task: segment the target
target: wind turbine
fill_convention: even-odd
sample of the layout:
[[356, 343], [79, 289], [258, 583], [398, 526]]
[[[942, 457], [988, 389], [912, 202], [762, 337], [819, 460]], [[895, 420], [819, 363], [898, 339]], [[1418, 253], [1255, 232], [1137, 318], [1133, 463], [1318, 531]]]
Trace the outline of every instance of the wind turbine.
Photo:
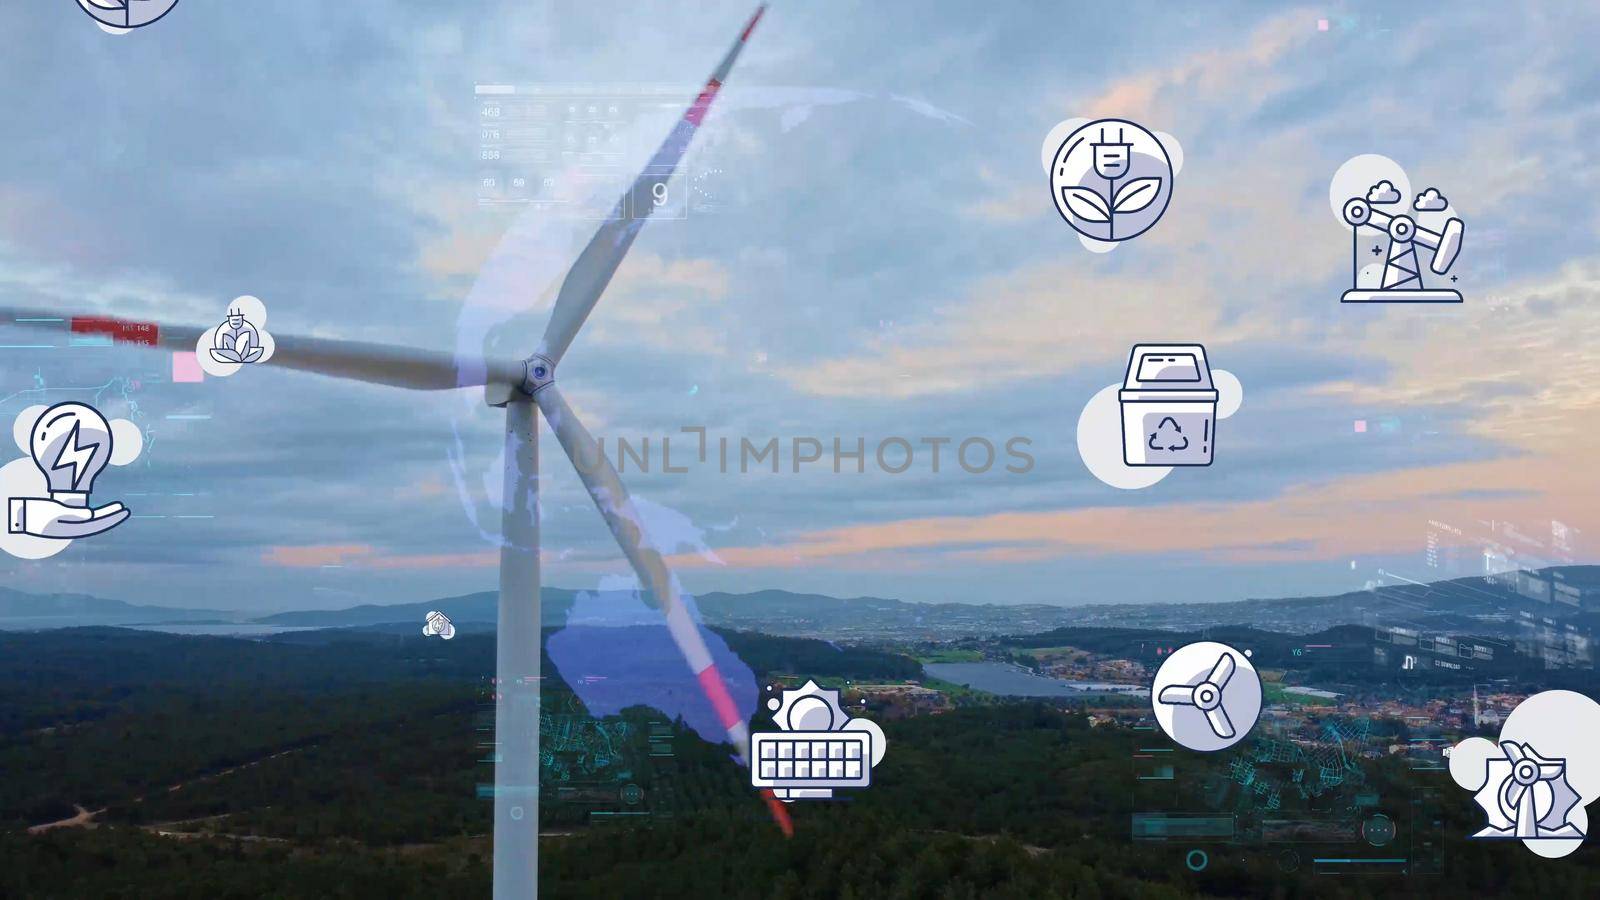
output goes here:
[[[671, 176], [766, 8], [761, 5], [671, 132], [566, 273], [540, 345], [526, 359], [478, 358], [383, 344], [274, 334], [277, 348], [266, 364], [344, 379], [416, 390], [484, 387], [488, 404], [506, 409], [503, 500], [496, 657], [496, 736], [494, 814], [494, 898], [516, 900], [537, 896], [539, 705], [541, 642], [537, 420], [533, 408], [541, 410], [647, 594], [661, 608], [669, 631], [739, 755], [747, 765], [749, 732], [682, 597], [676, 578], [646, 532], [645, 523], [615, 469], [573, 411], [555, 381], [555, 371], [655, 206], [652, 187]], [[116, 341], [190, 352], [205, 329], [81, 315], [69, 317], [71, 332], [105, 335]], [[35, 327], [58, 326], [62, 312], [0, 308], [15, 323]], [[785, 833], [792, 831], [786, 808], [768, 791], [762, 792], [770, 811]]]
[[[1503, 801], [1502, 808], [1511, 810], [1515, 837], [1527, 839], [1543, 837], [1546, 830], [1541, 823], [1555, 812], [1557, 824], [1565, 826], [1570, 807], [1554, 809], [1567, 801], [1560, 791], [1564, 786], [1570, 794], [1570, 786], [1556, 784], [1557, 779], [1564, 779], [1566, 768], [1565, 760], [1544, 758], [1527, 743], [1519, 744], [1514, 741], [1501, 741], [1500, 746], [1511, 766], [1509, 775], [1500, 787]], [[1550, 793], [1543, 798], [1534, 788], [1541, 782], [1547, 783]]]

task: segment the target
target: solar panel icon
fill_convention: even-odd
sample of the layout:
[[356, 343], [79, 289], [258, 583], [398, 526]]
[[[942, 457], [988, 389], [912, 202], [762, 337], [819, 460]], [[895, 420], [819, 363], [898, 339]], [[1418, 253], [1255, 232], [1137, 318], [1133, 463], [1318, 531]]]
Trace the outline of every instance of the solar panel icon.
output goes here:
[[801, 688], [781, 690], [781, 696], [770, 696], [765, 705], [772, 713], [773, 722], [782, 730], [751, 733], [751, 783], [754, 788], [769, 789], [783, 802], [833, 799], [835, 788], [864, 788], [871, 784], [871, 769], [885, 757], [887, 741], [882, 729], [870, 719], [849, 716], [840, 702], [839, 692], [808, 680]]
[[866, 787], [870, 785], [872, 761], [872, 735], [865, 731], [830, 731], [800, 732], [752, 733], [753, 751], [756, 763], [751, 769], [751, 786], [784, 789]]

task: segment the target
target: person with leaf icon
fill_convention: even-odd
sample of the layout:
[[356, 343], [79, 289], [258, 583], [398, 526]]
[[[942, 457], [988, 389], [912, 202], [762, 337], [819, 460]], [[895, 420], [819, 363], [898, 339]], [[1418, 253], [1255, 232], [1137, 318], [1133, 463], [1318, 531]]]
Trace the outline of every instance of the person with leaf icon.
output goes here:
[[215, 333], [214, 346], [210, 351], [212, 358], [220, 362], [245, 364], [257, 362], [264, 353], [258, 331], [237, 307], [233, 307]]

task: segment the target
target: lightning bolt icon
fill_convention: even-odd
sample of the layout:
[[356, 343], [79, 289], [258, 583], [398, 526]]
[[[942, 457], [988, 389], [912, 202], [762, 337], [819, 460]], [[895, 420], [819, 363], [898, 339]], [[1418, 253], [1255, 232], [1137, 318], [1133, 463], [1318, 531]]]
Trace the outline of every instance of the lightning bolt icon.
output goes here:
[[76, 489], [93, 458], [95, 452], [99, 447], [99, 443], [90, 443], [86, 446], [79, 445], [79, 423], [75, 422], [62, 444], [56, 461], [51, 467], [52, 471], [70, 466], [73, 468], [72, 486]]

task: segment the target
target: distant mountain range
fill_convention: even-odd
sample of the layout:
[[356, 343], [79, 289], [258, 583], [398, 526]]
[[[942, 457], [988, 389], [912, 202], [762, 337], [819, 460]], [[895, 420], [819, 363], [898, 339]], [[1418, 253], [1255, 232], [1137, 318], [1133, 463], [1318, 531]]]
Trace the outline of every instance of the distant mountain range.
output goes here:
[[[846, 639], [909, 638], [932, 639], [1039, 633], [1062, 627], [1105, 626], [1183, 630], [1242, 625], [1299, 635], [1349, 623], [1496, 636], [1524, 627], [1530, 619], [1594, 629], [1600, 622], [1600, 566], [1566, 566], [1420, 584], [1402, 583], [1332, 596], [1197, 604], [1122, 604], [1071, 607], [950, 603], [931, 604], [872, 597], [845, 598], [771, 590], [743, 593], [709, 592], [695, 599], [707, 624], [764, 633]], [[246, 613], [136, 605], [79, 594], [34, 595], [0, 587], [0, 629], [42, 629], [89, 625], [231, 624], [291, 628], [419, 628], [429, 610], [443, 610], [457, 625], [480, 631], [496, 622], [497, 596], [489, 591], [425, 601], [387, 605], [367, 604], [339, 610], [304, 610], [257, 616]], [[543, 590], [544, 625], [563, 626], [582, 591], [550, 587]]]
[[[415, 623], [419, 629], [429, 611], [444, 610], [454, 623], [495, 623], [497, 616], [497, 594], [493, 592], [480, 592], [422, 602], [388, 605], [366, 604], [339, 610], [293, 611], [254, 618], [253, 623], [294, 627], [344, 627], [377, 625], [395, 623]], [[552, 614], [561, 615], [570, 606], [574, 592], [558, 588], [546, 588], [542, 591], [545, 624], [556, 624], [564, 619], [558, 618], [552, 623]]]
[[91, 625], [122, 625], [249, 621], [245, 614], [203, 609], [186, 609], [155, 606], [143, 606], [81, 594], [32, 594], [0, 587], [0, 629], [42, 629]]

